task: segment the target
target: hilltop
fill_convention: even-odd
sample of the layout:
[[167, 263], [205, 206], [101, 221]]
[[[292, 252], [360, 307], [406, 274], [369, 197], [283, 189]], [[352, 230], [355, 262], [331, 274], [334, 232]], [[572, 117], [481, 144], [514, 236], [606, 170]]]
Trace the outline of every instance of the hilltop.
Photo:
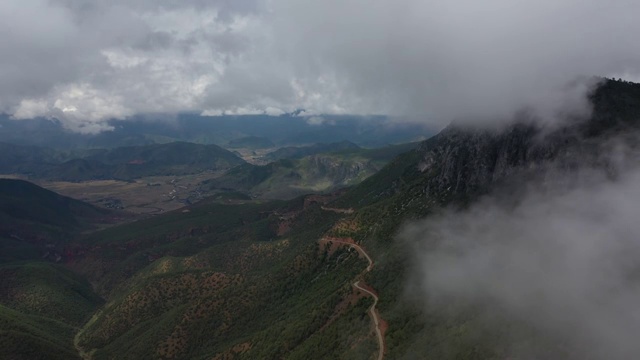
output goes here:
[[60, 195], [23, 180], [0, 179], [0, 244], [3, 251], [0, 258], [6, 260], [24, 258], [31, 254], [41, 257], [45, 252], [45, 247], [50, 247], [50, 256], [55, 257], [56, 251], [60, 252], [61, 243], [68, 240], [72, 233], [90, 228], [97, 223], [106, 223], [113, 222], [117, 215], [108, 210], [96, 207], [86, 203]]

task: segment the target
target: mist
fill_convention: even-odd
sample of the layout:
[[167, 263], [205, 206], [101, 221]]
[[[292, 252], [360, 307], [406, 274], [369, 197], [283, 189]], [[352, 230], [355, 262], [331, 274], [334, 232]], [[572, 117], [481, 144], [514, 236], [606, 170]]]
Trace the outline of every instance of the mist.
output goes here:
[[[445, 210], [441, 214], [407, 225], [399, 236], [413, 249], [414, 269], [407, 290], [429, 307], [453, 301], [502, 314], [531, 326], [559, 346], [566, 347], [571, 358], [592, 359], [640, 359], [640, 343], [636, 340], [640, 329], [640, 223], [637, 216], [640, 205], [640, 171], [636, 152], [617, 140], [602, 147], [609, 164], [604, 168], [595, 167], [585, 162], [579, 171], [569, 173], [552, 169], [536, 181], [520, 184], [524, 191], [518, 196], [487, 196], [464, 211]], [[529, 359], [531, 354], [514, 354]]]
[[425, 121], [446, 123], [457, 118], [474, 118], [481, 122], [510, 117], [524, 107], [534, 109], [542, 119], [552, 117], [559, 112], [586, 112], [584, 96], [589, 91], [589, 86], [572, 86], [577, 79], [594, 76], [612, 76], [621, 72], [633, 73], [638, 71], [637, 60], [640, 56], [634, 38], [639, 26], [631, 14], [640, 11], [640, 3], [629, 1], [616, 1], [604, 3], [596, 1], [514, 1], [498, 0], [481, 3], [467, 0], [447, 1], [416, 1], [412, 0], [363, 2], [358, 0], [297, 2], [274, 1], [277, 30], [290, 35], [279, 37], [286, 39], [294, 53], [289, 55], [295, 61], [297, 73], [317, 78], [338, 88], [350, 104], [341, 107], [420, 117]]

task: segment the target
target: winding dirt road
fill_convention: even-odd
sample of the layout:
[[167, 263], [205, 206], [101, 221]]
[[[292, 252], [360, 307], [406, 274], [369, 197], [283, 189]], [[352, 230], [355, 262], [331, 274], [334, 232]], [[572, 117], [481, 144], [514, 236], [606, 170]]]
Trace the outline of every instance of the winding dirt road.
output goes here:
[[333, 208], [329, 207], [321, 206], [321, 209], [326, 211], [330, 211], [335, 213], [344, 214], [350, 214], [354, 213], [354, 209], [348, 208], [350, 209]]
[[[383, 360], [385, 351], [384, 337], [381, 328], [381, 320], [376, 310], [377, 305], [379, 300], [377, 294], [365, 288], [360, 285], [360, 280], [356, 280], [352, 285], [355, 289], [362, 291], [371, 296], [375, 301], [369, 309], [369, 314], [373, 321], [376, 334], [379, 346], [379, 350], [377, 360]], [[320, 241], [329, 242], [334, 242], [347, 245], [354, 249], [368, 260], [369, 264], [365, 270], [357, 277], [359, 278], [366, 273], [373, 269], [374, 262], [362, 247], [352, 242], [331, 238], [325, 238]]]
[[375, 329], [379, 345], [379, 350], [377, 360], [383, 360], [384, 354], [384, 340], [380, 326], [380, 320], [378, 315], [376, 311], [376, 306], [378, 302], [378, 296], [374, 293], [364, 288], [359, 285], [360, 281], [357, 281], [352, 285], [356, 288], [372, 296], [374, 300], [374, 302], [369, 310], [370, 315], [374, 321]]

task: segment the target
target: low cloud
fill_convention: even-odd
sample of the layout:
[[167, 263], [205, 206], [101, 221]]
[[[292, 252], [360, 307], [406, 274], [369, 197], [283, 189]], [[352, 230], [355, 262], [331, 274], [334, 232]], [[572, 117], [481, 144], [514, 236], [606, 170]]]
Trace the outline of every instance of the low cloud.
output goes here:
[[400, 236], [414, 247], [415, 271], [413, 275], [421, 297], [431, 306], [448, 299], [499, 312], [533, 326], [562, 346], [568, 346], [570, 354], [578, 358], [601, 359], [640, 359], [640, 345], [635, 336], [640, 330], [640, 227], [637, 217], [640, 206], [640, 169], [637, 162], [637, 153], [623, 146], [610, 146], [607, 172], [586, 166], [576, 174], [558, 174], [557, 182], [547, 176], [545, 182], [524, 184], [528, 190], [518, 198], [487, 197], [464, 211], [450, 211], [407, 226]]
[[[640, 4], [628, 1], [614, 1], [606, 4], [596, 1], [514, 1], [500, 0], [483, 3], [467, 0], [445, 1], [436, 0], [424, 1], [381, 1], [365, 4], [358, 0], [297, 2], [293, 0], [274, 1], [277, 26], [293, 50], [298, 72], [319, 78], [341, 90], [343, 106], [378, 113], [418, 116], [429, 122], [446, 123], [455, 118], [493, 118], [508, 117], [525, 107], [533, 108], [545, 117], [568, 109], [582, 112], [584, 103], [575, 100], [575, 89], [567, 89], [567, 85], [584, 76], [608, 76], [614, 73], [638, 73], [639, 50], [636, 46], [632, 29], [640, 29], [632, 14], [640, 10]], [[321, 89], [322, 83], [310, 84]]]
[[335, 125], [335, 120], [333, 119], [329, 119], [325, 117], [319, 116], [312, 116], [306, 119], [306, 124], [318, 126], [323, 125]]

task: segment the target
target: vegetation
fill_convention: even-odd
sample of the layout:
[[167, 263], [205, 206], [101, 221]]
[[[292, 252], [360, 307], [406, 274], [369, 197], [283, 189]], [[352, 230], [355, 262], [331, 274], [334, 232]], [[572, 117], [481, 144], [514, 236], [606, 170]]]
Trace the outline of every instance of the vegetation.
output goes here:
[[360, 149], [359, 146], [349, 141], [344, 141], [340, 142], [324, 144], [326, 143], [320, 143], [307, 146], [289, 146], [280, 148], [265, 155], [264, 158], [269, 161], [275, 161], [283, 159], [298, 159], [307, 156], [324, 153], [335, 152], [351, 149]]
[[223, 145], [232, 140], [247, 137], [259, 137], [266, 138], [277, 145], [282, 146], [333, 142], [347, 140], [369, 147], [379, 147], [388, 144], [415, 141], [428, 136], [430, 132], [420, 125], [402, 125], [388, 126], [391, 120], [380, 116], [322, 116], [327, 121], [322, 124], [309, 124], [309, 117], [300, 116], [296, 113], [279, 116], [256, 115], [238, 116], [219, 116], [209, 117], [196, 114], [180, 114], [168, 121], [150, 121], [146, 116], [130, 118], [126, 121], [112, 121], [113, 131], [106, 131], [96, 134], [83, 134], [68, 132], [57, 120], [41, 119], [30, 119], [15, 121], [6, 115], [0, 115], [0, 126], [4, 129], [0, 133], [0, 142], [15, 144], [38, 146], [73, 151], [80, 149], [106, 149], [127, 146], [138, 146], [167, 143], [179, 141], [203, 144], [212, 144]]
[[[225, 185], [238, 187], [230, 196], [237, 204], [220, 204], [214, 198], [162, 215], [90, 233], [79, 234], [80, 215], [70, 210], [49, 220], [47, 213], [59, 205], [55, 196], [41, 194], [43, 208], [24, 215], [28, 207], [6, 207], [5, 216], [43, 226], [59, 227], [74, 235], [65, 243], [64, 266], [25, 260], [33, 249], [15, 247], [21, 260], [1, 265], [0, 329], [4, 355], [30, 359], [47, 354], [49, 358], [75, 358], [73, 335], [77, 331], [78, 350], [97, 359], [157, 358], [162, 359], [324, 359], [328, 358], [371, 359], [377, 349], [367, 312], [372, 300], [354, 293], [351, 285], [368, 263], [346, 247], [319, 247], [318, 240], [324, 237], [350, 238], [362, 245], [375, 260], [375, 268], [361, 279], [378, 292], [380, 316], [387, 322], [385, 358], [478, 359], [518, 358], [518, 349], [535, 349], [527, 354], [535, 358], [568, 358], [572, 351], [546, 337], [544, 332], [510, 318], [499, 309], [488, 310], [452, 301], [445, 304], [416, 303], [404, 295], [410, 260], [407, 247], [394, 237], [403, 222], [442, 211], [443, 207], [464, 208], [481, 196], [536, 172], [543, 161], [592, 152], [588, 140], [640, 126], [640, 85], [607, 81], [592, 96], [594, 112], [590, 122], [573, 124], [549, 134], [547, 143], [534, 142], [537, 130], [523, 123], [500, 131], [469, 131], [453, 126], [392, 160], [380, 171], [341, 194], [305, 196], [285, 201], [248, 201], [240, 192], [266, 186], [284, 173], [310, 171], [311, 166], [326, 166], [338, 157], [346, 162], [362, 158], [368, 150], [350, 148], [342, 153], [283, 160], [266, 167], [241, 166], [229, 172]], [[378, 151], [367, 160], [372, 164], [396, 150]], [[27, 187], [24, 199], [40, 191]], [[14, 238], [5, 237], [3, 246], [12, 247]], [[104, 301], [93, 292], [90, 282]]]
[[85, 323], [102, 301], [93, 291], [87, 280], [63, 267], [51, 262], [62, 258], [64, 248], [74, 234], [87, 229], [94, 222], [102, 220], [111, 213], [79, 201], [64, 197], [25, 181], [0, 179], [0, 358], [15, 359], [73, 359], [79, 356], [73, 345], [73, 338], [79, 326]]
[[78, 354], [73, 345], [73, 338], [78, 329], [91, 315], [102, 302], [100, 298], [94, 294], [88, 282], [61, 266], [34, 261], [0, 265], [0, 335], [0, 358], [43, 359], [71, 359], [78, 358]]
[[229, 141], [225, 147], [233, 149], [236, 148], [261, 149], [266, 148], [270, 148], [275, 147], [275, 144], [270, 140], [268, 138], [256, 136], [247, 136]]
[[[306, 193], [331, 191], [340, 188], [357, 184], [376, 172], [399, 153], [418, 146], [414, 143], [391, 146], [378, 149], [364, 149], [348, 145], [340, 144], [331, 148], [345, 148], [340, 151], [311, 155], [296, 159], [294, 158], [307, 152], [302, 151], [292, 155], [293, 159], [281, 159], [263, 166], [245, 164], [230, 170], [222, 177], [206, 181], [203, 185], [210, 190], [215, 189], [227, 191], [243, 192], [254, 197], [271, 199], [284, 198], [292, 198]], [[320, 146], [310, 150], [315, 152]]]
[[0, 144], [5, 152], [0, 157], [0, 172], [22, 174], [35, 178], [55, 180], [77, 181], [101, 179], [113, 179], [128, 180], [142, 177], [158, 175], [179, 175], [199, 173], [208, 170], [227, 169], [245, 162], [234, 154], [215, 145], [204, 145], [182, 142], [172, 142], [170, 143], [123, 147], [109, 149], [63, 152], [49, 149], [7, 144]]

